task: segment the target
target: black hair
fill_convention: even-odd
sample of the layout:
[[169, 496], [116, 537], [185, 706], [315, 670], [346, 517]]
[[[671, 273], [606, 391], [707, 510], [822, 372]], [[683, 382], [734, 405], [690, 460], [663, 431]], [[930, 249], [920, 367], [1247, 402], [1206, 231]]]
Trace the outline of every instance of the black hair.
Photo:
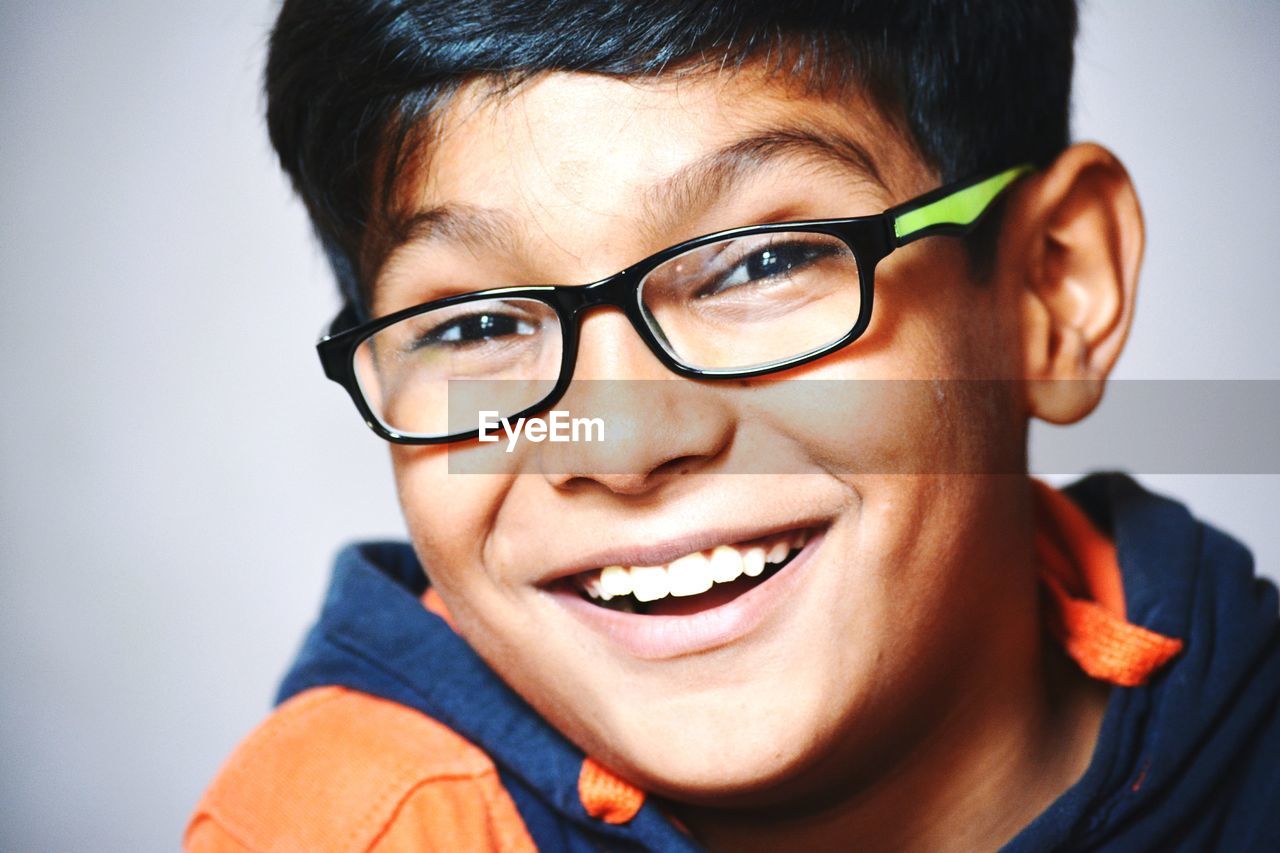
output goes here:
[[904, 128], [923, 160], [947, 182], [1028, 162], [1047, 166], [1069, 142], [1069, 107], [1077, 13], [1074, 0], [580, 0], [285, 0], [272, 33], [265, 77], [268, 128], [273, 146], [305, 205], [349, 306], [363, 309], [362, 278], [370, 273], [365, 243], [396, 180], [416, 150], [414, 134], [459, 85], [481, 77], [513, 83], [545, 71], [568, 70], [629, 77], [740, 65], [755, 58], [773, 57], [782, 72], [803, 75], [823, 86], [853, 78], [865, 86], [890, 121]]

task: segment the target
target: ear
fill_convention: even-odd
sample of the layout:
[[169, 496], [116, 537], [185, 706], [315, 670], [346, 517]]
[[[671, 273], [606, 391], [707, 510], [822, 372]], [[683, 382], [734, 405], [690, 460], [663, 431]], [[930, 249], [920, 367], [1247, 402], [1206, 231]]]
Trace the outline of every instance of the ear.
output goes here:
[[1142, 214], [1132, 182], [1122, 164], [1109, 151], [1094, 144], [1076, 144], [1065, 151], [1048, 170], [1034, 177], [1016, 201], [1019, 254], [1022, 358], [1028, 413], [1053, 423], [1071, 423], [1088, 415], [1101, 399], [1105, 381], [1121, 351], [1130, 327], [1144, 243]]

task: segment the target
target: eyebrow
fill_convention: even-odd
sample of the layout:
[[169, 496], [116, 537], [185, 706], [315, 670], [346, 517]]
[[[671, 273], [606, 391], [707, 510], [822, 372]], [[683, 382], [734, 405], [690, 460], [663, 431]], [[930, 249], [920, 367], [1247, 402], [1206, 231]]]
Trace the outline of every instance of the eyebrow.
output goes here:
[[413, 213], [399, 227], [400, 245], [438, 240], [460, 243], [476, 252], [512, 252], [519, 227], [516, 217], [501, 209], [484, 207], [463, 203], [447, 203]]
[[[815, 127], [776, 127], [761, 131], [705, 154], [644, 191], [641, 202], [640, 227], [647, 236], [672, 232], [674, 226], [729, 194], [734, 188], [775, 161], [789, 157], [807, 161], [821, 168], [835, 168], [848, 178], [884, 189], [885, 184], [873, 158], [861, 144], [841, 132]], [[508, 211], [452, 201], [410, 214], [397, 229], [399, 240], [387, 257], [406, 244], [439, 241], [458, 243], [479, 256], [485, 253], [514, 254], [522, 247], [520, 221]]]
[[801, 159], [821, 168], [836, 168], [849, 178], [884, 189], [884, 182], [874, 160], [861, 144], [842, 133], [816, 128], [780, 127], [766, 130], [729, 144], [694, 161], [647, 190], [644, 195], [641, 225], [649, 232], [668, 233], [673, 224], [709, 206], [768, 165], [786, 157]]

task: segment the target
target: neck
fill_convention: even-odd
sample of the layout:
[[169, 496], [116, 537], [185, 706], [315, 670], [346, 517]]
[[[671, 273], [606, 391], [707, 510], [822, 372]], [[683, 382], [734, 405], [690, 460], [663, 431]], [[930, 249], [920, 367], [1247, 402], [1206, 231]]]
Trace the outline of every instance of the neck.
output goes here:
[[[978, 661], [950, 685], [964, 684], [965, 690], [933, 705], [946, 710], [922, 722], [910, 746], [878, 765], [877, 771], [824, 786], [822, 794], [791, 797], [792, 806], [746, 809], [680, 808], [679, 817], [709, 849], [738, 851], [835, 847], [871, 851], [962, 851], [997, 848], [1008, 841], [1081, 777], [1089, 765], [1109, 693], [1108, 687], [1085, 676], [1046, 637], [1039, 618], [1038, 593], [1032, 570], [1027, 588], [1000, 601], [1005, 613], [1035, 614], [1001, 634], [989, 659]], [[862, 756], [841, 754], [836, 750], [815, 774], [827, 780], [840, 778], [839, 768], [866, 766]]]

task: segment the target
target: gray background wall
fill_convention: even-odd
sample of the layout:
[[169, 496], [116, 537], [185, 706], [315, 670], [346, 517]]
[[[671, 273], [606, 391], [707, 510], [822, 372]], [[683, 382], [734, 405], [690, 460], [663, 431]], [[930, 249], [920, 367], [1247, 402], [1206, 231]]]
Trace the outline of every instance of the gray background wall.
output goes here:
[[[260, 117], [259, 72], [274, 4], [265, 0], [74, 2], [0, 4], [0, 388], [0, 849], [171, 850], [195, 799], [230, 749], [267, 710], [274, 685], [317, 606], [331, 554], [345, 539], [401, 533], [384, 450], [319, 373], [310, 343], [336, 306], [324, 265], [269, 153]], [[1150, 240], [1137, 325], [1117, 375], [1128, 378], [1280, 378], [1274, 257], [1280, 217], [1277, 153], [1280, 5], [1270, 0], [1226, 3], [1096, 0], [1085, 9], [1078, 78], [1077, 136], [1105, 141], [1129, 163], [1146, 207]], [[1267, 573], [1280, 571], [1280, 476], [1165, 476], [1146, 478], [1252, 544]]]

